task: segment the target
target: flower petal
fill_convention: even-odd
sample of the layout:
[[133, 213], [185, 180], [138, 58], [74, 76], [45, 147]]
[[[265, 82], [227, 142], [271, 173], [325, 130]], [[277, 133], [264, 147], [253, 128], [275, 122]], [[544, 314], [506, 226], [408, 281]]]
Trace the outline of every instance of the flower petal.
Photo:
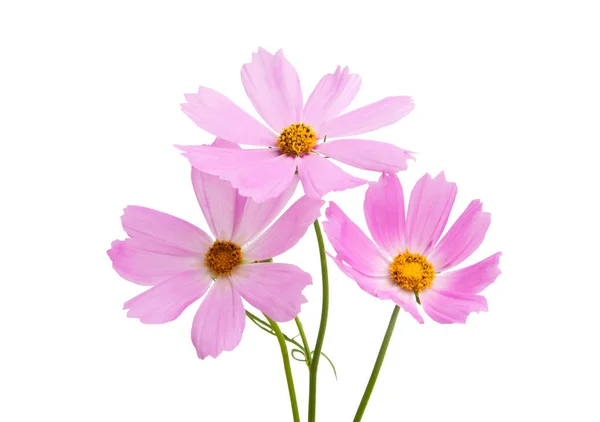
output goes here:
[[460, 293], [434, 288], [430, 288], [420, 293], [420, 298], [424, 311], [435, 321], [439, 323], [465, 323], [469, 314], [473, 312], [488, 311], [487, 300], [482, 296]]
[[384, 276], [368, 276], [357, 271], [343, 262], [342, 260], [332, 257], [334, 261], [342, 271], [350, 278], [357, 282], [360, 288], [371, 295], [380, 299], [385, 300], [389, 299], [394, 301], [397, 305], [401, 307], [411, 314], [419, 323], [424, 323], [423, 319], [419, 313], [416, 304], [414, 296], [412, 293], [405, 291], [395, 284], [393, 282], [388, 275]]
[[299, 78], [296, 71], [283, 54], [282, 50], [277, 51], [274, 56], [260, 47], [258, 52], [253, 54], [251, 63], [244, 64], [241, 71], [241, 79], [247, 94], [255, 108], [261, 116], [275, 131], [280, 132], [287, 126], [293, 123], [300, 122], [302, 118], [302, 107], [303, 103], [302, 94]]
[[279, 255], [285, 252], [295, 245], [302, 237], [306, 232], [308, 228], [320, 215], [320, 209], [323, 205], [324, 201], [306, 196], [304, 196], [297, 201], [268, 229], [257, 239], [244, 250], [243, 255], [246, 260], [257, 261], [268, 259]]
[[257, 263], [238, 266], [230, 277], [235, 288], [248, 303], [274, 320], [280, 322], [289, 321], [298, 315], [301, 309], [301, 304], [306, 303], [306, 299], [301, 291], [307, 286], [312, 283], [311, 276], [294, 265], [281, 263]]
[[200, 87], [197, 94], [184, 94], [187, 102], [181, 105], [184, 112], [189, 117], [202, 129], [214, 135], [232, 142], [251, 145], [268, 146], [275, 146], [277, 137], [266, 127], [243, 110], [221, 93], [206, 87]]
[[330, 120], [323, 124], [318, 134], [320, 138], [324, 136], [331, 137], [340, 137], [351, 136], [365, 133], [393, 124], [409, 113], [414, 108], [414, 104], [409, 96], [398, 96], [396, 97], [388, 97], [379, 101], [344, 114]]
[[[124, 209], [124, 213], [121, 219], [123, 228], [131, 238], [139, 238], [143, 242], [137, 242], [136, 246], [146, 250], [151, 250], [156, 251], [152, 248], [163, 246], [171, 246], [181, 250], [185, 250], [189, 254], [195, 255], [196, 253], [205, 251], [212, 243], [212, 239], [202, 230], [188, 222], [173, 216], [148, 208], [137, 206], [129, 206]], [[142, 247], [143, 243], [147, 243], [149, 249]]]
[[350, 220], [334, 202], [330, 202], [330, 204], [326, 211], [326, 216], [328, 220], [323, 222], [323, 227], [330, 242], [337, 253], [338, 254], [336, 258], [344, 261], [356, 270], [363, 274], [378, 277], [386, 277], [389, 273], [389, 267], [390, 261], [373, 243], [361, 230], [355, 223]]
[[469, 257], [482, 243], [491, 222], [491, 215], [486, 212], [482, 212], [482, 205], [479, 200], [475, 200], [470, 203], [466, 209], [437, 245], [433, 249], [429, 258], [437, 271], [440, 272], [453, 267], [459, 264]]
[[200, 257], [202, 256], [199, 252], [197, 256], [188, 254], [182, 255], [167, 254], [141, 249], [137, 247], [137, 243], [131, 239], [123, 241], [117, 240], [112, 243], [111, 248], [107, 253], [112, 261], [114, 270], [122, 277], [131, 282], [142, 285], [155, 285], [174, 276], [179, 273], [192, 269], [198, 268], [201, 262]]
[[[265, 229], [275, 218], [287, 204], [297, 188], [298, 178], [294, 177], [292, 181], [282, 194], [274, 198], [271, 198], [259, 203], [250, 198], [240, 196], [237, 201], [235, 222], [234, 227], [234, 232], [232, 236], [232, 241], [240, 245], [245, 245], [251, 241]], [[243, 202], [242, 198], [248, 199]]]
[[193, 166], [203, 172], [215, 175], [232, 183], [233, 187], [239, 190], [239, 195], [252, 197], [256, 202], [262, 202], [268, 199], [277, 197], [287, 190], [294, 181], [295, 177], [296, 163], [294, 157], [283, 155], [278, 151], [267, 149], [243, 150], [234, 150], [204, 145], [205, 146], [191, 146], [177, 147], [183, 150], [185, 155]]
[[399, 180], [396, 175], [382, 174], [378, 182], [371, 182], [365, 196], [364, 207], [365, 218], [370, 232], [377, 245], [384, 249], [392, 258], [405, 248], [404, 232], [405, 230], [404, 199], [402, 187]]
[[441, 235], [445, 227], [457, 193], [457, 186], [453, 183], [447, 182], [443, 172], [434, 179], [428, 174], [424, 175], [416, 184], [411, 193], [408, 209], [406, 224], [406, 241], [410, 252], [427, 255]]
[[335, 117], [345, 109], [353, 100], [360, 89], [361, 81], [359, 75], [355, 74], [350, 74], [347, 66], [341, 71], [339, 65], [334, 73], [325, 75], [319, 82], [308, 99], [304, 107], [303, 116], [303, 121], [313, 127], [318, 135], [323, 123]]
[[351, 139], [338, 139], [340, 140], [329, 141], [320, 144], [315, 147], [316, 151], [343, 163], [362, 169], [366, 170], [390, 173], [395, 173], [407, 169], [407, 159], [415, 159], [410, 152], [388, 143], [367, 140]]
[[339, 191], [356, 187], [366, 183], [366, 180], [360, 179], [350, 175], [334, 164], [323, 157], [313, 154], [306, 154], [298, 159], [298, 173], [306, 195], [317, 198], [320, 198], [329, 192], [334, 191]]
[[501, 270], [498, 268], [500, 257], [502, 254], [499, 252], [473, 265], [457, 270], [443, 273], [438, 275], [435, 280], [435, 285], [444, 290], [467, 294], [477, 294], [484, 290], [489, 285], [501, 274]]
[[171, 321], [175, 319], [190, 305], [204, 295], [210, 286], [211, 282], [210, 274], [206, 268], [202, 267], [200, 269], [190, 270], [178, 274], [160, 283], [149, 289], [125, 303], [124, 309], [129, 309], [127, 316], [133, 318], [139, 318], [141, 322], [148, 324], [159, 324]]
[[229, 279], [223, 277], [216, 281], [201, 304], [194, 318], [192, 328], [192, 340], [199, 358], [203, 359], [209, 356], [215, 358], [223, 351], [233, 350], [240, 343], [245, 324], [245, 313], [240, 294], [233, 287]]

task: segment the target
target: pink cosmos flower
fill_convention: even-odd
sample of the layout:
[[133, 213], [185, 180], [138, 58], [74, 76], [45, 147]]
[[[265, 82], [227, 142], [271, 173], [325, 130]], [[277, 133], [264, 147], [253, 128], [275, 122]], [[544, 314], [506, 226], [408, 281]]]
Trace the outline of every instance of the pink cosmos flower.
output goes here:
[[200, 87], [197, 94], [185, 94], [186, 102], [181, 108], [199, 127], [212, 134], [232, 142], [261, 147], [257, 149], [236, 150], [222, 149], [206, 146], [188, 146], [180, 147], [193, 166], [207, 173], [217, 175], [233, 184], [242, 195], [250, 196], [258, 202], [277, 196], [287, 188], [297, 171], [307, 196], [320, 198], [328, 192], [349, 189], [367, 181], [349, 175], [324, 156], [358, 168], [375, 171], [393, 173], [406, 169], [411, 153], [390, 144], [347, 137], [366, 133], [395, 123], [412, 110], [414, 105], [410, 97], [404, 96], [389, 97], [347, 113], [340, 115], [353, 100], [360, 87], [359, 75], [349, 73], [348, 67], [323, 76], [304, 105], [299, 76], [280, 50], [274, 55], [259, 47], [258, 52], [253, 54], [251, 63], [243, 65], [241, 72], [242, 82], [249, 98], [257, 111], [269, 127], [256, 120], [220, 93], [205, 87]]
[[323, 223], [325, 232], [338, 255], [333, 259], [341, 270], [369, 294], [382, 299], [390, 299], [410, 313], [419, 322], [424, 323], [416, 305], [418, 301], [430, 317], [438, 323], [464, 323], [471, 312], [487, 311], [487, 300], [479, 294], [501, 274], [498, 266], [501, 253], [497, 253], [473, 265], [458, 270], [448, 271], [467, 259], [481, 244], [491, 221], [490, 213], [483, 212], [480, 200], [473, 200], [442, 239], [438, 241], [447, 223], [457, 191], [456, 185], [445, 180], [445, 174], [441, 173], [433, 179], [427, 174], [418, 181], [411, 193], [408, 211], [405, 218], [403, 189], [396, 175], [383, 174], [377, 183], [371, 182], [365, 197], [364, 208], [366, 222], [375, 244], [346, 216], [336, 204], [331, 203], [326, 212], [328, 220]]
[[217, 357], [223, 350], [231, 350], [239, 344], [245, 324], [245, 311], [241, 298], [276, 321], [292, 320], [300, 311], [301, 304], [307, 302], [301, 291], [311, 283], [311, 276], [294, 265], [282, 263], [262, 262], [285, 252], [297, 243], [309, 226], [319, 215], [323, 201], [305, 196], [298, 200], [268, 230], [264, 230], [286, 205], [297, 185], [297, 180], [289, 184], [281, 196], [259, 203], [241, 195], [227, 182], [193, 169], [192, 180], [197, 199], [215, 240], [197, 227], [181, 219], [145, 207], [127, 206], [122, 219], [123, 228], [130, 237], [123, 241], [114, 241], [108, 253], [118, 274], [131, 282], [152, 287], [124, 304], [124, 308], [129, 310], [127, 315], [149, 324], [159, 324], [174, 320], [190, 305], [206, 294], [195, 316], [192, 327], [192, 341], [201, 360], [207, 356]]

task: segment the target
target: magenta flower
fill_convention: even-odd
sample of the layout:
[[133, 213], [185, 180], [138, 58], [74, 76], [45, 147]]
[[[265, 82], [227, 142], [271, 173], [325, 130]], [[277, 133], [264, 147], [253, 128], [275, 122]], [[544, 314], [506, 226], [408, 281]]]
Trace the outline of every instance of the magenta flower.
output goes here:
[[288, 187], [297, 171], [307, 196], [320, 198], [328, 192], [348, 189], [365, 183], [367, 181], [349, 175], [324, 156], [361, 169], [393, 173], [406, 169], [408, 159], [413, 158], [409, 152], [390, 144], [360, 139], [339, 139], [331, 142], [331, 138], [344, 138], [369, 132], [395, 123], [412, 110], [414, 105], [410, 97], [404, 96], [390, 97], [341, 115], [357, 94], [360, 86], [360, 78], [345, 68], [323, 76], [304, 105], [298, 73], [279, 50], [274, 56], [260, 47], [253, 55], [251, 63], [243, 65], [241, 73], [242, 82], [248, 96], [259, 114], [270, 127], [266, 127], [220, 93], [205, 87], [200, 87], [197, 94], [185, 94], [187, 103], [182, 104], [183, 111], [202, 129], [225, 140], [263, 148], [232, 151], [206, 146], [192, 146], [180, 147], [193, 166], [207, 173], [217, 175], [233, 184], [242, 195], [250, 196], [258, 202], [277, 196]]
[[259, 204], [241, 195], [227, 182], [193, 169], [192, 180], [197, 199], [215, 240], [197, 227], [181, 219], [147, 208], [135, 206], [127, 207], [122, 218], [123, 227], [130, 238], [123, 241], [114, 241], [108, 253], [118, 274], [132, 282], [153, 287], [125, 303], [124, 307], [129, 310], [127, 315], [149, 324], [159, 324], [174, 320], [190, 305], [206, 294], [195, 316], [192, 327], [192, 341], [201, 360], [207, 356], [217, 357], [223, 350], [231, 350], [239, 344], [245, 324], [245, 311], [241, 298], [276, 321], [292, 320], [300, 311], [301, 304], [307, 302], [301, 291], [311, 283], [311, 276], [294, 265], [282, 263], [262, 262], [285, 252], [297, 243], [309, 226], [319, 215], [323, 201], [305, 196], [298, 200], [268, 230], [264, 230], [285, 206], [296, 188], [297, 181], [291, 183], [280, 196]]
[[447, 223], [457, 191], [456, 185], [445, 180], [444, 174], [440, 173], [434, 180], [427, 174], [418, 181], [411, 193], [407, 214], [405, 219], [403, 190], [396, 175], [383, 174], [378, 182], [371, 183], [366, 193], [364, 204], [365, 219], [375, 244], [346, 216], [336, 204], [331, 203], [326, 212], [328, 220], [322, 224], [337, 254], [334, 260], [340, 269], [370, 295], [383, 299], [390, 299], [410, 313], [419, 322], [424, 323], [416, 305], [418, 300], [429, 317], [440, 323], [464, 323], [471, 312], [487, 311], [487, 300], [479, 294], [501, 274], [498, 266], [501, 253], [497, 253], [469, 267], [448, 271], [467, 259], [481, 244], [491, 221], [490, 213], [483, 212], [480, 200], [473, 200], [442, 239], [438, 241]]

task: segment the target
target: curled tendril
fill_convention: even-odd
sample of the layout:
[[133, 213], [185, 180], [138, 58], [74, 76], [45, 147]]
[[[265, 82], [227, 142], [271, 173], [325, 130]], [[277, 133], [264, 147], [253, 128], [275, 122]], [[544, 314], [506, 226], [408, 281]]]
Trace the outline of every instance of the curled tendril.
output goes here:
[[[295, 346], [297, 347], [291, 350], [291, 356], [294, 360], [306, 363], [309, 367], [309, 363], [307, 357], [308, 353], [302, 344], [295, 340], [300, 334], [290, 337], [284, 334], [283, 335], [284, 339]], [[265, 321], [248, 311], [246, 311], [247, 317], [258, 327], [264, 331], [272, 335], [276, 335], [269, 324]], [[330, 364], [334, 373], [336, 380], [338, 380], [336, 368], [330, 358], [325, 353], [321, 352], [321, 354]], [[314, 350], [309, 353], [312, 357], [314, 354]], [[299, 353], [301, 357], [297, 357]]]

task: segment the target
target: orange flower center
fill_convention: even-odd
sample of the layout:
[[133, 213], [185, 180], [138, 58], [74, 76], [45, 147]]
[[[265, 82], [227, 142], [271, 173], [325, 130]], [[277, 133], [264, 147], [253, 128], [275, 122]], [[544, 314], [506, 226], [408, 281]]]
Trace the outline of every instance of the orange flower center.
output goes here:
[[241, 247], [229, 241], [222, 241], [216, 240], [205, 255], [205, 266], [211, 270], [216, 277], [223, 275], [229, 275], [235, 267], [242, 263], [242, 252]]
[[295, 123], [283, 129], [277, 140], [277, 145], [284, 154], [299, 156], [303, 154], [311, 152], [317, 141], [317, 136], [315, 130], [309, 125], [302, 123]]
[[421, 255], [416, 253], [410, 253], [407, 247], [406, 252], [398, 254], [390, 265], [390, 273], [392, 280], [405, 290], [413, 291], [417, 293], [429, 288], [433, 283], [435, 276], [435, 271], [433, 265], [427, 261], [427, 259]]

